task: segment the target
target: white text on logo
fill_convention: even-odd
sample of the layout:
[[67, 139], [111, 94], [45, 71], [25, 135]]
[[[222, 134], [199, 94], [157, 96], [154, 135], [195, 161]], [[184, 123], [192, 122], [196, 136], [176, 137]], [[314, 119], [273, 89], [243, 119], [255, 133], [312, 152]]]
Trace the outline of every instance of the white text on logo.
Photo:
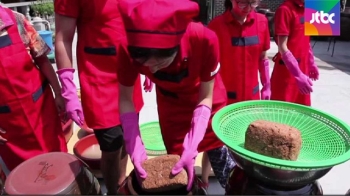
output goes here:
[[320, 24], [329, 24], [327, 23], [335, 24], [335, 22], [333, 18], [335, 14], [333, 13], [329, 14], [322, 11], [318, 12], [317, 10], [317, 12], [312, 14], [312, 18], [310, 22], [311, 24], [315, 23]]

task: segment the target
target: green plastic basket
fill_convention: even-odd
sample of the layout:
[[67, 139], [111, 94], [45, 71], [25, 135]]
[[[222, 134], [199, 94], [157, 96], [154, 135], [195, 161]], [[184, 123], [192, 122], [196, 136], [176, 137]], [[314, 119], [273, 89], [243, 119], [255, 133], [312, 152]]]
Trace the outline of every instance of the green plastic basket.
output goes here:
[[161, 133], [159, 122], [147, 122], [149, 123], [142, 124], [140, 127], [141, 136], [143, 143], [144, 143], [147, 155], [154, 156], [158, 156], [167, 154], [167, 153], [163, 140]]
[[[241, 102], [227, 106], [218, 111], [213, 118], [212, 123], [213, 129], [218, 138], [232, 150], [246, 159], [258, 164], [273, 168], [281, 168], [293, 170], [302, 170], [331, 167], [343, 163], [350, 159], [350, 128], [347, 124], [335, 117], [313, 108], [297, 104], [278, 101], [270, 101], [261, 100], [257, 101], [249, 101]], [[245, 133], [249, 124], [256, 120], [266, 120], [286, 124], [294, 127], [300, 130], [302, 135], [302, 148], [297, 161], [293, 161], [285, 160], [273, 158], [255, 153], [244, 148], [245, 137]]]

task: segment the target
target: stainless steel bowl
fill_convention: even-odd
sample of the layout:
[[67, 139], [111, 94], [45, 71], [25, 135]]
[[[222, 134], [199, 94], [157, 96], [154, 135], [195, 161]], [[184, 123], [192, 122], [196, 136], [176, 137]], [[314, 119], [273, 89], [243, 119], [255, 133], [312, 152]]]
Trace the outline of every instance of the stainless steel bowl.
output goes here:
[[267, 165], [258, 164], [251, 161], [242, 156], [231, 149], [231, 153], [235, 161], [240, 168], [244, 170], [247, 175], [264, 184], [272, 185], [282, 187], [299, 187], [304, 186], [313, 182], [319, 179], [328, 173], [333, 167], [327, 168], [320, 168], [309, 170], [301, 171], [284, 169], [280, 169], [272, 168]]

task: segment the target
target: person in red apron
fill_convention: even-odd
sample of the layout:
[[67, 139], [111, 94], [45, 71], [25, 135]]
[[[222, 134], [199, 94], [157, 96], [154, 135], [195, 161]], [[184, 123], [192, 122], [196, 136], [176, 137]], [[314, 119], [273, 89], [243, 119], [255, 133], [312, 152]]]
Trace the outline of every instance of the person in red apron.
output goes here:
[[[45, 43], [29, 22], [23, 15], [5, 8], [0, 5], [0, 86], [1, 90], [0, 103], [0, 155], [9, 170], [12, 170], [22, 162], [40, 154], [57, 151], [67, 152], [67, 148], [66, 143], [62, 129], [61, 121], [58, 110], [64, 111], [64, 101], [60, 94], [60, 88], [58, 80], [53, 68], [46, 55], [50, 52], [50, 49]], [[54, 99], [52, 89], [56, 94]]]
[[314, 57], [311, 45], [310, 44], [310, 37], [304, 35], [304, 4], [303, 0], [285, 0], [276, 11], [274, 20], [275, 26], [275, 40], [278, 46], [278, 52], [273, 59], [275, 64], [271, 78], [271, 99], [296, 103], [308, 106], [311, 106], [311, 100], [310, 93], [313, 91], [312, 86], [313, 85], [311, 80], [318, 80], [319, 76], [319, 71], [314, 61]]
[[[87, 126], [93, 129], [102, 151], [101, 168], [108, 192], [108, 194], [116, 194], [118, 187], [124, 180], [126, 176], [127, 155], [123, 149], [123, 132], [119, 118], [119, 108], [118, 99], [119, 93], [117, 71], [117, 56], [119, 53], [117, 46], [122, 38], [125, 37], [125, 31], [121, 17], [117, 7], [118, 0], [55, 0], [54, 4], [56, 16], [56, 40], [55, 42], [58, 73], [62, 86], [62, 94], [66, 102], [66, 109], [68, 114], [77, 125], [83, 126], [85, 120]], [[72, 46], [76, 27], [77, 29], [77, 54], [78, 72], [81, 90], [81, 105], [78, 99], [76, 88], [73, 81], [73, 74], [75, 70], [72, 66]], [[133, 90], [133, 100], [135, 104], [136, 112], [139, 112], [143, 106], [142, 92], [140, 78], [138, 75]], [[147, 79], [147, 85], [151, 85]]]
[[[270, 89], [269, 62], [266, 52], [270, 49], [270, 37], [267, 18], [262, 14], [255, 12], [255, 8], [259, 5], [259, 0], [252, 1], [250, 0], [226, 0], [225, 5], [226, 11], [221, 15], [215, 18], [209, 23], [208, 27], [216, 33], [218, 37], [220, 45], [220, 60], [221, 68], [220, 72], [227, 91], [228, 103], [230, 104], [242, 101], [250, 100], [269, 99], [271, 93]], [[259, 79], [258, 72], [260, 72], [260, 81], [262, 84], [262, 89], [259, 94]]]
[[148, 0], [120, 0], [119, 6], [126, 30], [127, 38], [120, 46], [118, 58], [118, 72], [120, 95], [120, 118], [125, 131], [124, 135], [126, 150], [130, 156], [136, 171], [140, 178], [145, 178], [147, 175], [141, 165], [147, 158], [140, 134], [138, 123], [138, 116], [131, 98], [135, 82], [139, 73], [143, 74], [156, 84], [156, 91], [159, 121], [162, 135], [168, 154], [176, 154], [182, 156], [171, 172], [175, 175], [183, 169], [187, 170], [189, 181], [188, 188], [192, 186], [193, 179], [195, 158], [199, 152], [207, 152], [215, 174], [220, 183], [224, 188], [229, 172], [235, 164], [229, 154], [227, 149], [214, 133], [211, 126], [211, 118], [217, 111], [226, 105], [226, 90], [218, 73], [220, 69], [219, 58], [219, 46], [216, 34], [199, 23], [191, 22], [198, 13], [199, 8], [197, 3], [189, 0], [166, 1]]
[[[226, 0], [224, 3], [226, 10], [223, 14], [216, 17], [209, 23], [208, 27], [215, 32], [219, 39], [220, 51], [220, 62], [221, 66], [220, 73], [227, 91], [228, 105], [242, 101], [263, 99], [266, 100], [270, 99], [271, 92], [270, 87], [269, 62], [266, 51], [270, 49], [270, 36], [267, 18], [263, 15], [255, 12], [255, 8], [259, 5], [260, 1], [242, 0]], [[260, 73], [260, 81], [262, 85], [261, 92], [259, 87], [258, 72]], [[209, 174], [203, 181], [208, 182]]]

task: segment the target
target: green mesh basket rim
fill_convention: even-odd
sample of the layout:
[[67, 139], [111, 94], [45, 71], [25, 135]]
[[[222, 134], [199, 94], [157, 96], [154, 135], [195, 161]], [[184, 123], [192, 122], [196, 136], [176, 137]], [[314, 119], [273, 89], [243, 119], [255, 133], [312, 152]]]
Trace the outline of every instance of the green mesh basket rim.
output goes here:
[[149, 122], [141, 124], [140, 126], [140, 130], [143, 143], [144, 143], [147, 154], [152, 155], [161, 155], [166, 154], [166, 149], [164, 143], [164, 141], [162, 140], [156, 143], [149, 142], [147, 141], [152, 141], [151, 137], [157, 134], [160, 134], [157, 136], [161, 136], [158, 138], [162, 138], [160, 129], [159, 127], [159, 132], [152, 132], [152, 134], [142, 135], [143, 132], [149, 127], [159, 126], [159, 122], [157, 121], [152, 121], [154, 122]]
[[285, 167], [297, 169], [310, 169], [330, 167], [346, 162], [350, 159], [350, 150], [341, 155], [337, 157], [326, 160], [321, 161], [309, 162], [302, 162], [285, 160], [273, 158], [252, 152], [240, 146], [229, 141], [225, 136], [221, 134], [220, 129], [220, 125], [222, 116], [231, 111], [243, 107], [253, 105], [267, 106], [268, 105], [277, 105], [287, 107], [294, 108], [298, 110], [307, 111], [317, 114], [331, 121], [336, 124], [340, 127], [350, 136], [350, 126], [345, 123], [345, 122], [334, 116], [326, 113], [320, 110], [306, 106], [292, 103], [280, 101], [264, 100], [257, 100], [255, 101], [245, 101], [233, 104], [226, 106], [218, 111], [213, 117], [212, 122], [212, 127], [214, 132], [219, 139], [227, 146], [232, 150], [236, 151], [237, 153], [246, 157], [250, 159], [254, 162], [259, 164], [264, 163], [272, 167], [278, 168]]

